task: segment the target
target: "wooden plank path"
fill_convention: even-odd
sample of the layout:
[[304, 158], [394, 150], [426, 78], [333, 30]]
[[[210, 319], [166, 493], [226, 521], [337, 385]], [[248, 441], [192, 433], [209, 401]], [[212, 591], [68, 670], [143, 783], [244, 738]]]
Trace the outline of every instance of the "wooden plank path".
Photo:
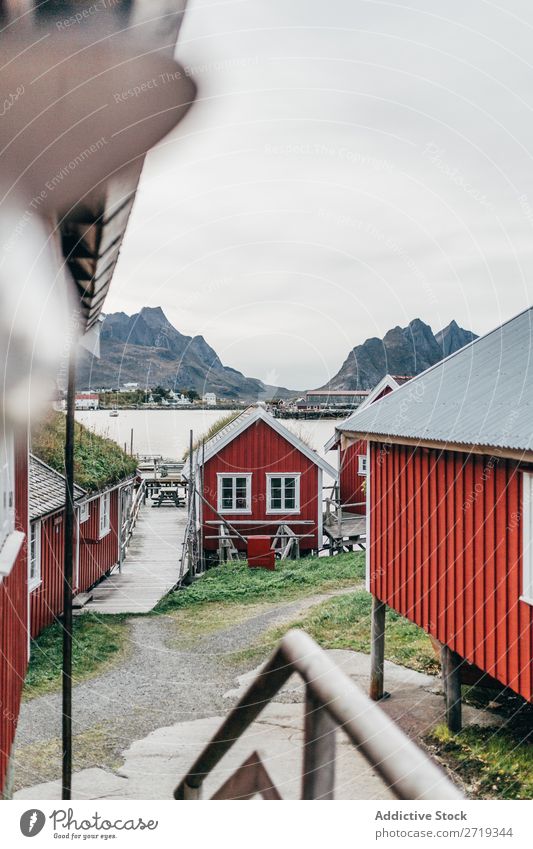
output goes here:
[[178, 583], [181, 573], [182, 544], [187, 520], [187, 509], [167, 506], [154, 508], [149, 502], [141, 507], [139, 515], [121, 571], [116, 571], [91, 591], [93, 598], [82, 610], [105, 614], [131, 613], [146, 613], [153, 609], [159, 600]]

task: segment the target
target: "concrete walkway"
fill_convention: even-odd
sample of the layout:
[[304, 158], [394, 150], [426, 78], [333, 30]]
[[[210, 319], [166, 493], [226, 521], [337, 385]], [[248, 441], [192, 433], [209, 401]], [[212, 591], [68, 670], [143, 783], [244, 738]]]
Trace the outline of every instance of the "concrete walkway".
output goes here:
[[121, 572], [116, 571], [92, 591], [93, 600], [81, 610], [106, 614], [133, 613], [146, 613], [153, 609], [159, 600], [178, 583], [181, 572], [182, 545], [187, 519], [186, 509], [167, 506], [154, 508], [148, 503], [141, 508], [137, 522]]
[[[171, 799], [173, 790], [223, 720], [221, 715], [191, 720], [160, 728], [132, 743], [123, 754], [124, 764], [116, 771], [94, 768], [82, 770], [74, 775], [73, 798], [81, 799]], [[205, 784], [205, 797], [209, 798], [253, 750], [259, 750], [269, 773], [284, 799], [300, 799], [303, 734], [304, 691], [300, 678], [293, 676], [221, 762]], [[444, 707], [438, 679], [386, 661], [385, 676], [390, 699], [382, 703], [382, 707], [410, 737], [421, 737], [436, 723], [443, 720]], [[335, 799], [388, 799], [393, 797], [380, 778], [340, 730], [337, 735], [336, 786]], [[361, 653], [334, 649], [328, 653], [351, 679], [366, 689], [369, 673], [369, 657]], [[14, 796], [18, 799], [60, 799], [60, 786], [58, 780], [23, 789]], [[464, 706], [464, 724], [492, 725], [502, 721], [491, 713]], [[258, 671], [253, 670], [239, 677], [236, 689], [225, 692], [228, 711]]]

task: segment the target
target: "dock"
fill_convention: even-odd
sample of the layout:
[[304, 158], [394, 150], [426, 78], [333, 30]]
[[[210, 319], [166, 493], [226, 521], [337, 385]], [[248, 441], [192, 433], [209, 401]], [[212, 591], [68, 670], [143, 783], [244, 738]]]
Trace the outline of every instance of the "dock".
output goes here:
[[140, 507], [134, 532], [131, 537], [126, 556], [120, 568], [91, 590], [92, 600], [83, 607], [83, 612], [107, 614], [134, 613], [147, 613], [155, 607], [159, 600], [180, 583], [182, 576], [182, 547], [187, 521], [187, 511], [185, 507], [165, 506], [155, 508], [149, 500]]
[[364, 549], [366, 542], [366, 516], [354, 513], [342, 509], [338, 509], [334, 512], [327, 513], [324, 518], [323, 530], [328, 539], [331, 554], [338, 552], [354, 550], [356, 546]]

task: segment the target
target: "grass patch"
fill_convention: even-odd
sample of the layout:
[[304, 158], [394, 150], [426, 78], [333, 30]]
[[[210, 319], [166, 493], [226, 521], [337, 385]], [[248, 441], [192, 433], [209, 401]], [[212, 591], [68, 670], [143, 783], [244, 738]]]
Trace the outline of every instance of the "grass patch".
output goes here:
[[[237, 417], [241, 415], [241, 411], [240, 410], [227, 413], [219, 418], [203, 433], [196, 438], [193, 443], [193, 452], [198, 450], [205, 441], [206, 443], [225, 427], [234, 421]], [[184, 452], [183, 459], [186, 460], [189, 456], [189, 448], [187, 447]]]
[[[73, 736], [73, 772], [92, 767], [98, 767], [106, 769], [117, 769], [124, 763], [120, 753], [124, 747], [119, 727], [106, 724], [95, 725], [81, 733]], [[40, 783], [57, 779], [61, 776], [62, 744], [61, 738], [57, 737], [40, 742], [15, 748], [14, 753], [15, 774], [14, 791]]]
[[533, 795], [533, 745], [507, 728], [483, 728], [476, 726], [467, 727], [458, 734], [452, 734], [445, 725], [438, 725], [425, 740], [433, 754], [435, 754], [460, 776], [467, 786], [469, 794], [474, 798], [487, 799], [531, 799]]
[[250, 569], [244, 561], [227, 563], [210, 569], [189, 587], [175, 592], [162, 599], [151, 614], [171, 613], [184, 608], [214, 602], [249, 604], [262, 601], [269, 602], [288, 600], [318, 592], [350, 586], [364, 576], [364, 552], [339, 555], [331, 558], [327, 557], [302, 558], [298, 560], [276, 561], [276, 570]]
[[256, 615], [260, 615], [264, 611], [268, 609], [269, 605], [263, 603], [253, 604], [244, 604], [211, 602], [206, 604], [182, 608], [172, 617], [177, 627], [176, 635], [168, 641], [168, 648], [184, 648], [192, 646], [197, 639], [220, 630], [224, 630], [237, 625]]
[[[104, 616], [87, 613], [80, 616], [75, 616], [73, 624], [73, 681], [77, 683], [90, 677], [120, 659], [125, 654], [129, 631], [123, 615], [114, 615]], [[31, 655], [23, 695], [25, 701], [57, 690], [61, 687], [62, 656], [62, 627], [56, 622], [44, 630], [31, 644]]]
[[[112, 440], [98, 435], [76, 421], [75, 428], [74, 461], [75, 481], [79, 486], [89, 491], [94, 491], [127, 478], [135, 473], [137, 464], [136, 458], [129, 456]], [[32, 429], [31, 447], [34, 454], [58, 472], [64, 474], [64, 452], [66, 416], [59, 412], [53, 412]]]
[[[290, 626], [305, 629], [322, 647], [330, 649], [349, 649], [366, 653], [370, 653], [371, 595], [362, 590], [357, 592], [332, 598], [314, 607]], [[385, 656], [389, 660], [415, 670], [430, 674], [437, 674], [441, 668], [427, 634], [420, 628], [392, 610], [387, 610], [386, 619]], [[273, 633], [273, 642], [280, 638], [287, 628], [282, 628]]]

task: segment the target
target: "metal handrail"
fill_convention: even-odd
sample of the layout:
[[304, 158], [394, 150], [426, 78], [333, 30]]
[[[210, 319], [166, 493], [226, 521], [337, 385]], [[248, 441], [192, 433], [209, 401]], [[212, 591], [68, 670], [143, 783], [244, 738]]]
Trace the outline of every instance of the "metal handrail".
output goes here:
[[174, 799], [200, 799], [202, 786], [206, 778], [294, 672], [298, 672], [306, 684], [305, 740], [302, 799], [333, 798], [335, 750], [333, 728], [339, 725], [398, 799], [460, 799], [465, 798], [437, 765], [405, 735], [403, 731], [356, 685], [306, 633], [300, 630], [291, 630], [285, 635], [274, 653], [225, 720], [174, 791]]

